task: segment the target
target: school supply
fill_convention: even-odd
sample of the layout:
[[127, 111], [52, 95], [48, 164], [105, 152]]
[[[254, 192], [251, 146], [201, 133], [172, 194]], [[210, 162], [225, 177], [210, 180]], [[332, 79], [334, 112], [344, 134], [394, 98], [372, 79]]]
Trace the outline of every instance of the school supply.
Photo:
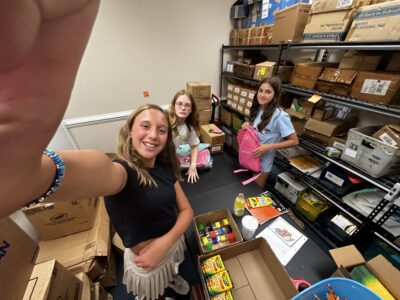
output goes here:
[[239, 164], [246, 169], [240, 169], [234, 170], [234, 173], [237, 173], [251, 170], [252, 171], [258, 174], [249, 179], [242, 182], [243, 185], [245, 185], [256, 180], [261, 174], [261, 162], [259, 157], [255, 157], [252, 152], [258, 147], [260, 146], [257, 132], [252, 127], [248, 126], [239, 130], [237, 135], [239, 151]]
[[[196, 167], [200, 169], [204, 169], [211, 168], [212, 166], [212, 161], [210, 153], [210, 152], [207, 148], [198, 152], [197, 162], [196, 163]], [[181, 169], [186, 169], [190, 167], [191, 160], [191, 156], [189, 155], [179, 156], [178, 154], [178, 161], [179, 159]]]
[[248, 200], [251, 207], [251, 208], [255, 208], [267, 206], [271, 205], [273, 201], [270, 197], [266, 196], [257, 196], [255, 197], [249, 197]]
[[242, 217], [244, 212], [245, 205], [245, 201], [243, 193], [239, 193], [236, 197], [234, 201], [233, 212], [233, 214], [237, 217]]
[[253, 208], [250, 203], [249, 199], [246, 199], [245, 203], [245, 207], [248, 212], [257, 219], [257, 220], [260, 226], [261, 225], [270, 220], [288, 211], [282, 206], [276, 202], [272, 200], [267, 191], [257, 197], [267, 197], [270, 199], [270, 203], [268, 206], [264, 206]]

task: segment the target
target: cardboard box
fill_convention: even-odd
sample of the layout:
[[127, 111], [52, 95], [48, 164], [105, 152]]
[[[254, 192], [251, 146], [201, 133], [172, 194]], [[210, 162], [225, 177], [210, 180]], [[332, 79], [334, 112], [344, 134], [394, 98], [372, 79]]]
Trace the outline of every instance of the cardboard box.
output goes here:
[[325, 82], [321, 81], [317, 81], [315, 85], [315, 90], [321, 92], [339, 95], [344, 96], [349, 96], [351, 92], [351, 86], [345, 85], [341, 85], [333, 83]]
[[187, 82], [187, 90], [192, 94], [193, 98], [201, 98], [210, 99], [211, 97], [211, 86], [209, 83], [201, 82], [194, 82], [191, 81]]
[[1, 299], [19, 300], [22, 299], [28, 282], [31, 277], [32, 270], [33, 270], [37, 254], [39, 250], [38, 246], [13, 220], [9, 217], [0, 219], [0, 274], [2, 274], [2, 278], [0, 282]]
[[210, 109], [206, 109], [208, 110], [202, 110], [198, 111], [198, 118], [199, 122], [206, 122], [208, 123], [210, 121], [212, 113], [212, 110]]
[[396, 41], [400, 40], [400, 31], [397, 26], [400, 22], [400, 0], [396, 0], [363, 7], [362, 6], [355, 16], [346, 38], [346, 41]]
[[312, 5], [310, 10], [310, 14], [320, 13], [334, 11], [350, 9], [355, 8], [359, 8], [363, 6], [368, 5], [370, 4], [370, 0], [355, 0], [351, 1], [329, 0], [313, 0]]
[[358, 75], [353, 85], [352, 90], [350, 95], [351, 97], [377, 103], [386, 104], [400, 104], [400, 98], [399, 96], [400, 92], [400, 74], [377, 72], [367, 72], [361, 71]]
[[[256, 65], [253, 77], [253, 79], [257, 80], [261, 80], [264, 78], [269, 78], [275, 76], [274, 73], [274, 69], [277, 63], [269, 61], [265, 61]], [[293, 66], [279, 66], [278, 69], [276, 76], [280, 78], [282, 83], [283, 82], [290, 82], [294, 68]]]
[[337, 119], [321, 121], [312, 118], [308, 119], [305, 125], [305, 129], [322, 135], [327, 137], [331, 137], [338, 134], [346, 132], [353, 127], [357, 125], [358, 119], [357, 117], [354, 117], [346, 119]]
[[[223, 150], [222, 147], [225, 140], [225, 135], [223, 132], [219, 134], [220, 133], [214, 133], [209, 131], [212, 130], [219, 130], [219, 128], [214, 124], [205, 124], [207, 125], [202, 125], [200, 128], [200, 138], [203, 143], [207, 143], [211, 145], [211, 152], [215, 153], [216, 152], [220, 152]], [[215, 148], [213, 152], [213, 147]], [[221, 147], [219, 146], [222, 145]]]
[[73, 273], [85, 272], [94, 281], [106, 276], [108, 265], [111, 259], [110, 252], [111, 247], [110, 228], [110, 221], [102, 199], [97, 211], [97, 216], [95, 225], [92, 229], [77, 233], [67, 236], [52, 240], [39, 242], [40, 249], [37, 260], [37, 264], [54, 258]]
[[400, 285], [398, 284], [400, 281], [400, 271], [393, 266], [383, 255], [379, 255], [366, 262], [361, 254], [354, 245], [350, 245], [330, 250], [329, 251], [338, 268], [338, 269], [335, 273], [336, 276], [351, 278], [349, 272], [354, 266], [365, 265], [378, 279], [387, 289], [395, 299], [400, 299]]
[[348, 69], [368, 71], [375, 71], [382, 57], [381, 55], [376, 54], [372, 54], [369, 52], [356, 51], [352, 50], [353, 51], [347, 51], [342, 58], [338, 67], [340, 69]]
[[385, 69], [385, 71], [392, 72], [400, 72], [400, 52], [392, 52], [392, 55]]
[[334, 147], [342, 151], [344, 150], [346, 144], [347, 136], [345, 133], [344, 135], [334, 136], [333, 136], [329, 139], [328, 146]]
[[329, 107], [324, 107], [320, 109], [318, 108], [315, 109], [312, 116], [313, 116], [313, 119], [320, 120], [320, 121], [325, 120], [331, 118], [334, 114], [335, 110], [334, 107], [331, 107], [327, 106]]
[[211, 100], [207, 98], [201, 99], [203, 98], [195, 98], [194, 100], [196, 107], [198, 111], [206, 110], [210, 110], [211, 108]]
[[345, 38], [351, 23], [355, 11], [351, 10], [345, 10], [315, 14], [310, 15], [308, 19], [307, 24], [304, 29], [302, 40], [303, 43], [311, 43], [332, 42], [343, 41]]
[[322, 62], [304, 62], [295, 65], [293, 75], [291, 82], [293, 85], [310, 89], [314, 89], [316, 83], [325, 66], [326, 67], [333, 67], [337, 64]]
[[298, 136], [300, 136], [303, 132], [304, 127], [306, 122], [309, 117], [305, 114], [300, 112], [298, 112], [292, 109], [286, 109], [286, 112], [291, 116], [291, 120], [294, 128]]
[[232, 127], [232, 113], [229, 111], [223, 108], [221, 108], [221, 119], [222, 123], [229, 127]]
[[82, 283], [82, 295], [81, 300], [93, 300], [94, 298], [94, 285], [92, 281], [90, 279], [85, 273], [82, 272], [75, 275]]
[[326, 67], [323, 71], [319, 78], [319, 80], [316, 84], [316, 90], [324, 92], [331, 93], [339, 95], [348, 96], [351, 92], [351, 88], [354, 81], [357, 75], [357, 71], [348, 69], [339, 69]]
[[81, 299], [82, 291], [82, 282], [54, 259], [35, 265], [26, 289], [23, 299], [28, 300], [32, 299], [39, 300], [66, 299], [72, 299], [77, 300]]
[[[231, 246], [239, 243], [243, 241], [243, 238], [238, 227], [229, 210], [227, 209], [220, 210], [214, 211], [208, 213], [196, 216], [193, 219], [193, 224], [195, 229], [195, 233], [196, 237], [195, 238], [198, 244], [201, 253], [206, 253], [213, 252], [216, 250]], [[205, 227], [208, 222], [214, 223], [218, 221], [222, 223], [222, 219], [228, 219], [230, 225], [235, 238], [235, 242], [231, 243], [227, 242], [223, 243], [214, 244], [212, 250], [208, 250], [203, 244], [198, 227], [199, 224], [203, 224]]]
[[37, 230], [42, 240], [49, 240], [65, 236], [71, 234], [90, 229], [94, 226], [98, 204], [98, 198], [92, 198], [68, 202], [46, 203], [41, 203], [33, 206], [21, 208], [21, 210], [32, 224]]
[[275, 43], [291, 41], [297, 43], [301, 41], [304, 29], [306, 25], [311, 5], [303, 3], [300, 3], [278, 11], [275, 14], [275, 22], [273, 28], [271, 43]]
[[[235, 300], [265, 299], [284, 300], [288, 300], [295, 296], [297, 292], [286, 271], [277, 258], [265, 239], [261, 238], [256, 239], [238, 244], [209, 254], [201, 255], [198, 257], [199, 270], [201, 270], [200, 265], [202, 261], [212, 256], [220, 254], [225, 266], [228, 271], [234, 286], [232, 293]], [[210, 300], [203, 276], [201, 277], [206, 300]]]
[[276, 178], [275, 189], [283, 195], [294, 204], [295, 204], [298, 197], [302, 192], [307, 190], [307, 186], [305, 185], [300, 181], [293, 175], [288, 172], [284, 172], [279, 174], [278, 174]]
[[318, 103], [322, 98], [322, 96], [315, 94], [308, 99], [308, 100], [303, 103], [301, 110], [302, 113], [309, 116], [312, 116], [315, 109]]
[[94, 285], [94, 300], [112, 300], [113, 298], [111, 294], [107, 293], [107, 292], [99, 282], [95, 282]]
[[394, 147], [400, 148], [400, 124], [388, 124], [390, 125], [386, 125], [376, 132], [372, 137], [376, 139], [380, 140]]

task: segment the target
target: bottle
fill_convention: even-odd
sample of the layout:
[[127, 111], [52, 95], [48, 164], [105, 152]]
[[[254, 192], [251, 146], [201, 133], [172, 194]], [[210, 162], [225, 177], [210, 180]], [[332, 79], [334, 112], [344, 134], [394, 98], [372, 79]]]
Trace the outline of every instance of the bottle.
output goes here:
[[238, 217], [242, 217], [244, 213], [245, 204], [245, 200], [244, 195], [243, 193], [239, 193], [235, 199], [234, 204], [233, 210], [233, 214]]

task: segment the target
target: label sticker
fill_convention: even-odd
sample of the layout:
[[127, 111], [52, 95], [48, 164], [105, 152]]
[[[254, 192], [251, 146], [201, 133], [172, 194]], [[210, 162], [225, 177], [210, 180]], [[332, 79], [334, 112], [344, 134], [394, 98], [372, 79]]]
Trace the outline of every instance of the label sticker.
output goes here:
[[354, 159], [355, 159], [356, 155], [357, 155], [357, 151], [349, 148], [346, 148], [344, 152], [344, 154]]
[[326, 178], [337, 185], [341, 187], [343, 186], [344, 180], [332, 173], [328, 171], [327, 173], [326, 171], [325, 178]]
[[347, 6], [351, 6], [353, 1], [351, 0], [337, 0], [337, 4], [336, 7], [337, 9], [342, 8]]
[[368, 94], [383, 96], [385, 96], [392, 81], [388, 80], [384, 80], [366, 79], [363, 84], [362, 88], [361, 89], [361, 93]]

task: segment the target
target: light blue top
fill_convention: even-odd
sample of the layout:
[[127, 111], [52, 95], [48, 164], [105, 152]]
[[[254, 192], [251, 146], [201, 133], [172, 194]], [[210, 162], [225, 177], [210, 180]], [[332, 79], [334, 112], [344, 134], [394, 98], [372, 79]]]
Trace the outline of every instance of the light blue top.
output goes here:
[[[260, 143], [261, 144], [271, 144], [280, 142], [286, 137], [290, 135], [295, 132], [294, 128], [291, 122], [290, 115], [284, 111], [280, 108], [276, 108], [270, 120], [265, 129], [260, 132], [258, 131], [257, 126], [261, 121], [261, 117], [264, 110], [260, 107], [257, 115], [252, 125], [252, 127], [256, 129]], [[276, 150], [271, 150], [264, 154], [261, 160], [261, 172], [270, 172], [272, 168], [273, 163], [276, 152]]]

